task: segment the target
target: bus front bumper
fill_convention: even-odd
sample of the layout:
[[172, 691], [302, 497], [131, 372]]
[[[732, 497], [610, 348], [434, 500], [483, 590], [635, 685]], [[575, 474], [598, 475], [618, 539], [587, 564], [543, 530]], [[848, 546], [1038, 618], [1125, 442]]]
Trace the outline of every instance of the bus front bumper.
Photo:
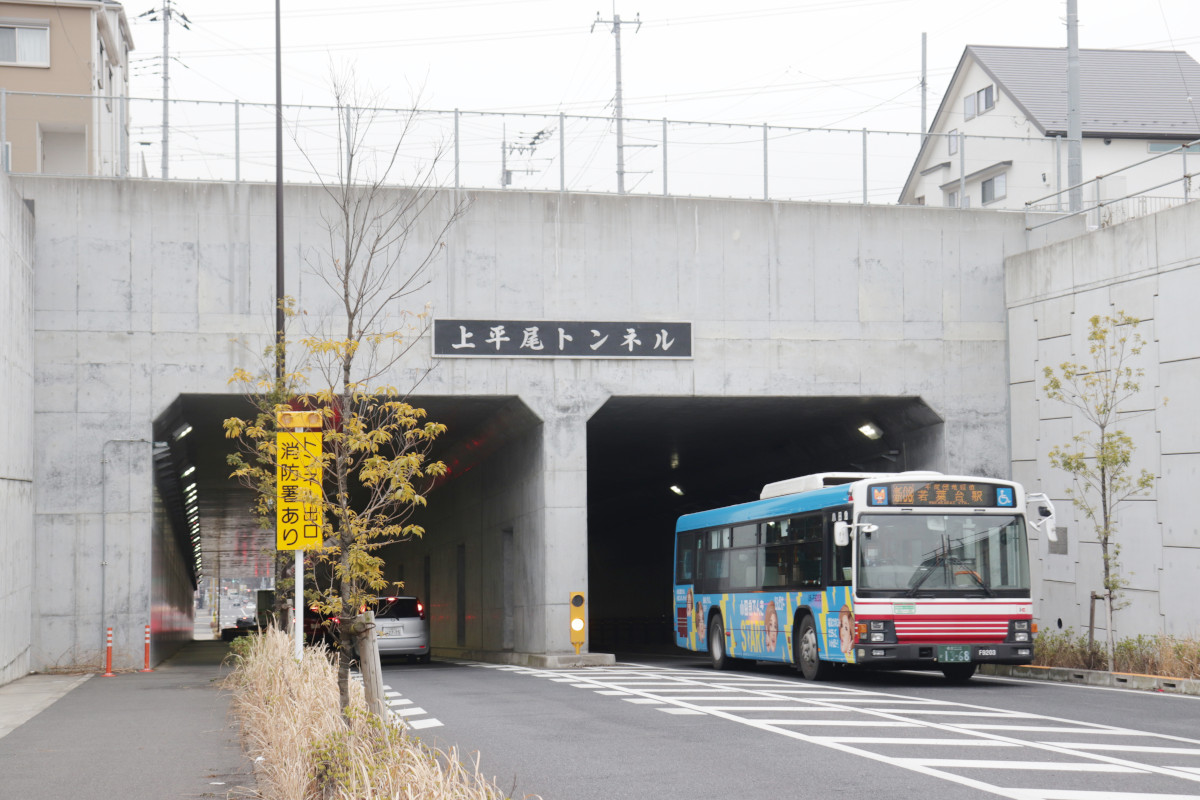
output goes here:
[[855, 647], [855, 663], [863, 666], [879, 668], [915, 668], [934, 669], [957, 663], [982, 663], [1019, 665], [1032, 663], [1033, 657], [1033, 643], [909, 644], [879, 644], [857, 643]]

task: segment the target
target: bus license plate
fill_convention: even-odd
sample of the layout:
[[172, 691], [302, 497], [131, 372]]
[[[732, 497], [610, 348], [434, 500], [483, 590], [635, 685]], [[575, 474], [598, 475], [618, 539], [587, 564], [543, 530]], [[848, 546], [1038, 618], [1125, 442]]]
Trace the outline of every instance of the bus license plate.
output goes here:
[[971, 650], [969, 645], [938, 645], [938, 661], [941, 663], [971, 663]]

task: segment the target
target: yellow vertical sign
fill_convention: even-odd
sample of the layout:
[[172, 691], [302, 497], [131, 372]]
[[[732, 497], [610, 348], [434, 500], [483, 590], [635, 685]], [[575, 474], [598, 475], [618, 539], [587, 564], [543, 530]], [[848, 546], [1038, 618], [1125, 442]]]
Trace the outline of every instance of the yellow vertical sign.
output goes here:
[[277, 432], [277, 487], [276, 506], [278, 550], [308, 550], [322, 548], [323, 512], [321, 501], [322, 465], [321, 461], [322, 437], [321, 432]]

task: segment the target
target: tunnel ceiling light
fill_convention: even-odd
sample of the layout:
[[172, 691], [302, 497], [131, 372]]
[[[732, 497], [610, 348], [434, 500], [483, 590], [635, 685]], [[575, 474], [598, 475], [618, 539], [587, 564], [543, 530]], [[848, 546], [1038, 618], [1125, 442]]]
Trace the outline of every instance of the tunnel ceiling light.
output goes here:
[[858, 431], [863, 434], [866, 438], [873, 440], [879, 439], [883, 434], [882, 430], [872, 423], [868, 422], [858, 428]]
[[174, 432], [173, 437], [175, 441], [178, 441], [193, 431], [193, 427], [189, 424], [186, 423]]
[[185, 478], [195, 472], [195, 465], [188, 467], [185, 471], [181, 473], [181, 478]]
[[672, 452], [670, 456], [669, 464], [671, 469], [674, 470], [679, 468], [680, 460], [678, 452]]
[[185, 492], [191, 492], [197, 489], [197, 484], [194, 482], [185, 487]]
[[676, 485], [672, 485], [668, 488], [674, 493], [679, 496], [683, 496], [684, 492], [680, 486]]

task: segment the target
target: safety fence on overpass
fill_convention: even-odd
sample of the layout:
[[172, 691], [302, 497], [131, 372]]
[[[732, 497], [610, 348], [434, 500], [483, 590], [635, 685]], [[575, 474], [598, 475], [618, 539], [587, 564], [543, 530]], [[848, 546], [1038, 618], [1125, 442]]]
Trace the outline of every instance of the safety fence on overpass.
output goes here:
[[[283, 180], [288, 183], [336, 183], [350, 169], [357, 182], [386, 176], [384, 184], [469, 189], [591, 192], [633, 195], [971, 207], [1025, 210], [1028, 198], [1044, 198], [1032, 211], [1043, 219], [1067, 212], [1066, 147], [1062, 136], [983, 136], [778, 125], [627, 118], [600, 116], [289, 104], [283, 106]], [[70, 174], [213, 181], [274, 182], [276, 166], [276, 107], [270, 103], [80, 95], [0, 91], [0, 141], [6, 142], [2, 163], [10, 172]], [[1126, 172], [1096, 202], [1124, 203], [1121, 209], [1109, 208], [1108, 220], [1141, 215], [1191, 199], [1185, 147], [1182, 156], [1145, 160], [1141, 178]], [[69, 147], [74, 134], [86, 149], [86, 157], [54, 157], [55, 148]], [[927, 156], [920, 171], [915, 165], [924, 144]], [[355, 142], [353, 163], [347, 158], [347, 140]]]

